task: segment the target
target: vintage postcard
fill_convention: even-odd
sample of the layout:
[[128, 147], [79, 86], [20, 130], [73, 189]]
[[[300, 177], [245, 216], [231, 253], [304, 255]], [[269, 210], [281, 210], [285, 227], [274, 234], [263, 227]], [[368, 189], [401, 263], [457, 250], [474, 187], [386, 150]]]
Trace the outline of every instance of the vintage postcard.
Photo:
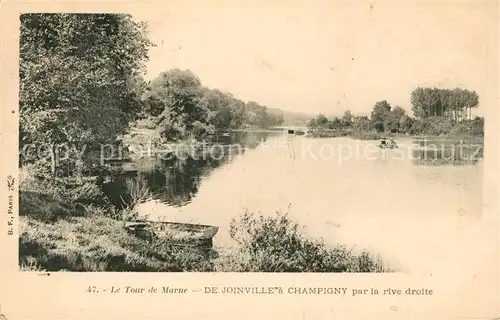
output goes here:
[[27, 2], [5, 1], [1, 3], [1, 271], [0, 318], [9, 320], [58, 319], [387, 319], [494, 319], [500, 317], [498, 146], [498, 3], [494, 1], [216, 1]]

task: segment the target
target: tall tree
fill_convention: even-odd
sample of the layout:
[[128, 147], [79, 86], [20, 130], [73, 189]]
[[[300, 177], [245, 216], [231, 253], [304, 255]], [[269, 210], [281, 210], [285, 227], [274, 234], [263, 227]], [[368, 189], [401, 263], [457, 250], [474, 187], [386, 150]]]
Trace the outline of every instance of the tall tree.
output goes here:
[[203, 89], [201, 85], [201, 81], [189, 70], [173, 69], [162, 73], [151, 82], [145, 95], [145, 103], [154, 106], [149, 109], [161, 110], [161, 114], [155, 119], [158, 126], [157, 130], [164, 139], [168, 141], [176, 141], [190, 137], [196, 138], [204, 136], [211, 128], [210, 124], [213, 113], [211, 113], [209, 107], [203, 100]]
[[399, 118], [395, 112], [389, 111], [384, 115], [383, 130], [386, 132], [395, 132], [399, 131], [400, 116]]
[[400, 125], [400, 120], [404, 117], [406, 113], [404, 109], [398, 106], [395, 106], [392, 110], [386, 113], [384, 117], [384, 131], [392, 132], [396, 132], [401, 130]]
[[364, 116], [355, 116], [353, 119], [353, 129], [358, 132], [365, 132], [370, 130], [370, 120], [368, 117]]
[[342, 125], [342, 119], [338, 117], [336, 115], [328, 125], [329, 129], [333, 129], [337, 130], [341, 129]]
[[471, 109], [479, 106], [479, 99], [477, 93], [466, 89], [456, 88], [452, 90], [448, 89], [428, 88], [416, 88], [411, 95], [412, 110], [417, 118], [422, 119], [433, 116], [438, 116], [456, 122], [471, 118]]
[[410, 131], [414, 124], [414, 119], [407, 115], [403, 115], [399, 120], [399, 127], [400, 131], [406, 133]]
[[402, 117], [406, 114], [406, 111], [402, 108], [399, 106], [394, 106], [396, 107], [392, 108], [392, 112], [394, 115], [394, 116], [398, 118], [398, 119]]
[[343, 126], [347, 127], [351, 127], [353, 124], [353, 116], [350, 110], [346, 110], [343, 115], [342, 120], [341, 118], [342, 124]]
[[380, 132], [385, 130], [384, 125], [384, 124], [389, 115], [391, 108], [390, 104], [385, 100], [381, 101], [379, 101], [375, 104], [371, 113], [371, 124], [373, 128]]
[[56, 174], [55, 144], [68, 143], [89, 146], [113, 142], [119, 134], [125, 130], [128, 121], [136, 117], [140, 108], [141, 89], [137, 86], [144, 71], [144, 62], [148, 57], [147, 52], [151, 44], [147, 37], [146, 24], [135, 22], [129, 15], [119, 14], [91, 14], [31, 13], [21, 15], [20, 40], [20, 91], [19, 98], [20, 108], [20, 132], [21, 146], [27, 143], [44, 144], [52, 147], [52, 174]]
[[479, 105], [479, 97], [477, 93], [478, 92], [472, 91], [472, 92], [467, 90], [467, 93], [468, 97], [466, 101], [466, 108], [468, 108], [468, 119], [471, 120], [472, 118], [472, 108], [477, 108]]
[[329, 121], [327, 117], [325, 115], [321, 114], [318, 115], [318, 116], [311, 121], [310, 125], [312, 124], [317, 127], [323, 127], [323, 128], [327, 126]]
[[427, 115], [426, 108], [424, 100], [424, 97], [425, 93], [423, 88], [419, 87], [412, 91], [411, 96], [412, 111], [416, 117], [421, 119], [426, 117]]
[[227, 128], [231, 127], [232, 117], [231, 108], [231, 104], [233, 97], [229, 94], [223, 93], [216, 89], [211, 90], [205, 87], [202, 98], [202, 103], [205, 103], [207, 107], [211, 112], [212, 118], [212, 122], [216, 129]]

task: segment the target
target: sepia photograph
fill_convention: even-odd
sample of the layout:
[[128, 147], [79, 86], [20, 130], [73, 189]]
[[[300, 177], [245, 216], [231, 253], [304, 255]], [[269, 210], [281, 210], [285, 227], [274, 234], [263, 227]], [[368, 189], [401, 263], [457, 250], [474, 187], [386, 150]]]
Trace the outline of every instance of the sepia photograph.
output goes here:
[[176, 272], [255, 273], [400, 273], [430, 276], [475, 267], [474, 256], [488, 247], [483, 212], [485, 142], [488, 109], [497, 107], [497, 90], [491, 86], [491, 34], [485, 31], [486, 23], [496, 27], [496, 13], [474, 4], [339, 2], [327, 8], [301, 3], [294, 6], [278, 5], [223, 9], [205, 4], [132, 12], [26, 12], [19, 15], [19, 198], [19, 271], [24, 272]]

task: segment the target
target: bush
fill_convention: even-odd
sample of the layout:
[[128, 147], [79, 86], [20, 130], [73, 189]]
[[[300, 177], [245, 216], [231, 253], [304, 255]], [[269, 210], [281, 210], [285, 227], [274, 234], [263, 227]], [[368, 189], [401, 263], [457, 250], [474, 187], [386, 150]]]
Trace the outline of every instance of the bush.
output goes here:
[[20, 216], [29, 216], [44, 221], [50, 222], [62, 218], [66, 218], [75, 214], [75, 207], [64, 202], [58, 201], [46, 194], [43, 194], [20, 190], [20, 207], [19, 212]]
[[456, 135], [479, 136], [484, 136], [484, 118], [476, 117], [475, 119], [471, 120], [464, 120], [454, 126], [451, 133]]
[[318, 129], [310, 129], [312, 130], [308, 130], [307, 135], [308, 137], [317, 138], [330, 138], [344, 136], [345, 134], [341, 132], [332, 130]]
[[59, 178], [53, 178], [42, 176], [36, 177], [30, 176], [22, 181], [21, 192], [25, 191], [42, 194], [50, 196], [56, 200], [70, 203], [77, 202], [94, 202], [98, 199], [103, 199], [104, 197], [100, 183], [96, 177], [92, 177], [79, 179], [71, 177]]
[[360, 140], [378, 140], [383, 138], [387, 135], [384, 136], [384, 134], [373, 131], [361, 132], [356, 131], [351, 134], [351, 136], [352, 138]]
[[474, 135], [480, 136], [484, 136], [484, 118], [478, 117], [475, 118], [475, 119], [471, 121], [471, 133]]
[[193, 247], [177, 246], [167, 241], [156, 239], [152, 242], [145, 241], [127, 232], [122, 228], [123, 224], [104, 215], [96, 208], [89, 207], [89, 211], [98, 210], [89, 217], [70, 217], [49, 222], [24, 216], [20, 217], [19, 262], [22, 270], [35, 271], [39, 270], [56, 271], [125, 271], [218, 272], [380, 272], [389, 271], [379, 258], [367, 252], [356, 253], [352, 250], [340, 245], [331, 248], [321, 240], [310, 239], [301, 232], [301, 228], [284, 214], [278, 212], [274, 217], [256, 217], [252, 214], [246, 213], [240, 218], [231, 222], [230, 234], [238, 246], [227, 251]]
[[387, 134], [379, 133], [375, 131], [358, 131], [354, 130], [339, 131], [320, 129], [314, 129], [308, 131], [307, 136], [314, 138], [328, 138], [341, 137], [345, 136], [360, 140], [377, 140], [392, 134]]
[[383, 265], [380, 258], [375, 259], [370, 253], [364, 252], [359, 255], [341, 245], [331, 247], [325, 244], [323, 240], [317, 240], [311, 239], [302, 233], [299, 225], [291, 220], [286, 213], [277, 212], [274, 217], [257, 217], [253, 214], [247, 212], [239, 219], [232, 219], [230, 227], [230, 236], [237, 244], [236, 250], [228, 253], [224, 261], [219, 263], [221, 268], [225, 271], [250, 272], [377, 272], [388, 271]]
[[102, 188], [97, 178], [93, 178], [77, 179], [69, 177], [63, 178], [54, 178], [36, 177], [25, 171], [25, 177], [22, 177], [19, 194], [20, 198], [20, 208], [19, 212], [21, 216], [29, 216], [44, 221], [54, 221], [61, 218], [65, 219], [72, 216], [85, 216], [91, 215], [97, 212], [101, 214], [109, 214], [113, 211], [102, 191]]
[[412, 134], [421, 134], [434, 136], [438, 136], [450, 133], [451, 129], [452, 129], [453, 125], [451, 121], [445, 118], [437, 116], [431, 116], [418, 121], [412, 129]]
[[145, 117], [147, 118], [139, 119], [140, 120], [136, 121], [135, 126], [136, 127], [140, 129], [145, 129], [152, 130], [156, 129], [157, 125], [155, 122], [155, 118], [153, 117]]
[[449, 132], [451, 136], [456, 137], [460, 137], [466, 135], [470, 133], [470, 128], [468, 128], [465, 124], [461, 123], [457, 123], [451, 128], [450, 132]]

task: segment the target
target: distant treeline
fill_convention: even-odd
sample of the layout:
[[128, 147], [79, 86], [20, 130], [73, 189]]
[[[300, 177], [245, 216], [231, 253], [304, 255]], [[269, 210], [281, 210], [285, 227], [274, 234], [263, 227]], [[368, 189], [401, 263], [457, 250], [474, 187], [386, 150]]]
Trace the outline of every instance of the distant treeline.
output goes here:
[[308, 127], [315, 130], [327, 129], [355, 133], [389, 133], [435, 135], [463, 135], [484, 136], [484, 118], [480, 117], [472, 118], [471, 109], [479, 107], [479, 98], [476, 92], [457, 88], [452, 90], [448, 89], [428, 88], [416, 88], [411, 95], [412, 110], [415, 116], [411, 117], [404, 109], [398, 106], [391, 106], [385, 99], [374, 104], [370, 117], [364, 116], [354, 116], [349, 110], [345, 111], [343, 116], [330, 119], [321, 114], [309, 121]]
[[148, 84], [144, 84], [143, 105], [141, 116], [151, 129], [157, 129], [163, 138], [173, 141], [189, 137], [200, 138], [208, 132], [214, 130], [249, 128], [267, 128], [281, 125], [283, 121], [283, 114], [274, 109], [270, 113], [268, 108], [253, 101], [245, 102], [228, 93], [202, 86], [200, 79], [188, 70], [173, 69], [162, 73]]

